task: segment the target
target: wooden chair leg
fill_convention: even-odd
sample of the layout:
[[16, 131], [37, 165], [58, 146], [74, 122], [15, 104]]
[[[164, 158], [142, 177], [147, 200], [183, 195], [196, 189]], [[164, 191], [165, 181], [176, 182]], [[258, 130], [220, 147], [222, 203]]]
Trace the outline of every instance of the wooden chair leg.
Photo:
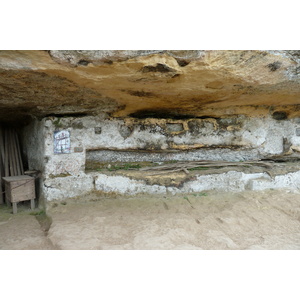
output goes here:
[[13, 214], [16, 214], [17, 212], [17, 202], [14, 202], [12, 203], [13, 207]]
[[34, 199], [31, 199], [31, 210], [34, 210], [35, 208], [35, 203]]

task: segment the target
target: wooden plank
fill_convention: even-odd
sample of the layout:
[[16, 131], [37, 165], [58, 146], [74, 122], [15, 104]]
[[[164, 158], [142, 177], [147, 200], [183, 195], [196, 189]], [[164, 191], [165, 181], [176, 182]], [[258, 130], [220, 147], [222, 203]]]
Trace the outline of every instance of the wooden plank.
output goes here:
[[[0, 204], [3, 204], [4, 203], [3, 196], [2, 181], [2, 160], [0, 156]], [[1, 157], [1, 152], [0, 155]]]
[[0, 204], [3, 204], [4, 202], [3, 185], [2, 178], [4, 174], [3, 173], [4, 159], [3, 161], [4, 149], [2, 134], [2, 127], [0, 124]]
[[8, 206], [11, 206], [9, 205], [11, 201], [10, 202], [11, 196], [11, 191], [10, 184], [7, 182], [5, 182], [5, 199]]
[[4, 142], [4, 133], [1, 125], [0, 128], [0, 159], [2, 160], [2, 164], [4, 167], [5, 161], [5, 157]]
[[12, 163], [14, 174], [12, 175], [16, 176], [19, 175], [18, 172], [17, 164], [16, 159], [15, 152], [14, 141], [14, 137], [13, 139], [14, 133], [12, 129], [10, 131], [10, 137], [9, 135], [10, 143], [10, 147], [11, 151], [10, 156], [11, 154]]
[[24, 169], [22, 157], [20, 144], [17, 132], [15, 136], [16, 140], [17, 150], [19, 161], [20, 168], [21, 172], [21, 175], [24, 175]]
[[11, 202], [16, 202], [29, 200], [35, 198], [35, 189], [32, 181], [26, 183], [23, 185], [22, 186], [20, 181], [20, 186], [16, 187], [11, 187], [12, 191]]
[[211, 168], [230, 167], [234, 167], [239, 166], [244, 167], [248, 167], [253, 165], [262, 167], [266, 168], [270, 168], [274, 165], [273, 164], [269, 162], [268, 163], [259, 161], [232, 162], [220, 161], [196, 161], [192, 162], [181, 162], [159, 166], [142, 168], [141, 167], [140, 171], [153, 171], [155, 172], [148, 175], [157, 175], [160, 173], [169, 173], [183, 171], [187, 174], [189, 169], [198, 168]]
[[9, 167], [9, 172], [10, 176], [14, 176], [15, 175], [14, 172], [12, 158], [12, 153], [10, 137], [10, 131], [8, 128], [7, 132], [7, 136], [8, 152], [7, 150], [8, 155]]
[[[5, 127], [3, 133], [5, 134], [3, 135], [4, 141], [4, 174], [5, 176], [9, 176], [9, 167], [8, 150], [8, 141], [7, 130]], [[9, 199], [9, 195], [7, 194], [6, 183], [5, 184], [5, 201], [7, 206], [10, 207], [11, 204]]]
[[16, 132], [14, 129], [12, 132], [12, 141], [13, 147], [14, 159], [15, 163], [16, 175], [21, 175], [21, 170], [19, 161], [19, 157], [17, 152], [18, 150], [17, 151], [16, 136]]
[[28, 175], [18, 175], [20, 176], [15, 176], [3, 177], [3, 180], [7, 182], [10, 182], [24, 180], [34, 180], [34, 178]]
[[13, 131], [11, 128], [9, 131], [9, 138], [10, 148], [10, 152], [9, 154], [11, 158], [11, 162], [13, 173], [10, 175], [14, 176], [18, 175], [16, 161], [15, 157], [15, 153], [13, 141]]
[[4, 139], [5, 155], [5, 176], [9, 176], [10, 175], [9, 172], [9, 163], [8, 146], [8, 137], [7, 130], [5, 127], [4, 132]]
[[5, 182], [5, 187], [7, 198], [11, 203], [29, 200], [35, 198], [35, 179], [29, 176], [24, 175], [22, 176], [4, 177], [3, 179]]

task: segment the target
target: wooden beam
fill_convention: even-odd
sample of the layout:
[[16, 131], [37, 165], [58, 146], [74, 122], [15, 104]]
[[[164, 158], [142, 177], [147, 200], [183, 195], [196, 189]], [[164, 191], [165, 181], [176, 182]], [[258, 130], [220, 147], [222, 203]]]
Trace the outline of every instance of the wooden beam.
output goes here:
[[2, 204], [4, 203], [3, 190], [3, 186], [2, 188], [3, 183], [2, 182], [2, 178], [4, 175], [4, 147], [2, 133], [2, 127], [0, 124], [0, 204]]
[[5, 139], [4, 143], [5, 149], [5, 177], [10, 176], [9, 159], [9, 151], [8, 136], [8, 132], [6, 127], [4, 131]]
[[15, 174], [16, 176], [21, 175], [21, 170], [20, 166], [18, 153], [16, 141], [16, 131], [14, 130], [12, 130], [12, 134], [11, 138], [12, 140], [13, 156], [14, 160], [15, 168], [16, 173]]
[[20, 168], [21, 174], [22, 175], [24, 175], [24, 169], [22, 157], [20, 145], [18, 136], [17, 131], [15, 135], [17, 150], [19, 161]]

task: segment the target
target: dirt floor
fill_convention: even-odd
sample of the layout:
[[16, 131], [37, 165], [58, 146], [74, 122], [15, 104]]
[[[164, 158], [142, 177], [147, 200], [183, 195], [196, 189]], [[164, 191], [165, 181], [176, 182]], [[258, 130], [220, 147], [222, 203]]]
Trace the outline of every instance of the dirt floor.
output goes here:
[[0, 249], [91, 249], [99, 250], [122, 249], [196, 249], [300, 249], [300, 193], [283, 190], [270, 190], [261, 192], [246, 191], [239, 193], [227, 193], [213, 192], [166, 196], [143, 195], [132, 197], [92, 194], [79, 198], [61, 202], [50, 203], [46, 214], [38, 210], [31, 212], [27, 203], [20, 204], [18, 215], [11, 214], [11, 210], [4, 206], [0, 206]]

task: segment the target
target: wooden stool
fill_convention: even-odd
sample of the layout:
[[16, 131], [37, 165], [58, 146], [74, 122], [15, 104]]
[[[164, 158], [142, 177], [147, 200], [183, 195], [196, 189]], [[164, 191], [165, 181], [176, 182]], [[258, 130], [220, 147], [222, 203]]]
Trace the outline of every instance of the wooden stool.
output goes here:
[[31, 202], [31, 208], [32, 210], [36, 207], [34, 202], [35, 198], [35, 180], [32, 176], [22, 175], [20, 176], [2, 177], [5, 182], [5, 190], [6, 200], [8, 207], [12, 202], [13, 208], [13, 214], [17, 213], [17, 204], [18, 202], [30, 200]]

